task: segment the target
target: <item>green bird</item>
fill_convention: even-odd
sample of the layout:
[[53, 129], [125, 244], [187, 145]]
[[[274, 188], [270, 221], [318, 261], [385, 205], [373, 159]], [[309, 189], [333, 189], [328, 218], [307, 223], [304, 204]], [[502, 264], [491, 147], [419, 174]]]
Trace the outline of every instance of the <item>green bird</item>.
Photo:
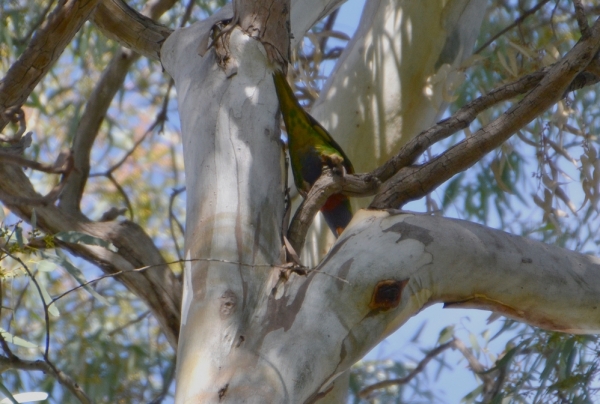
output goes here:
[[[273, 76], [280, 107], [288, 136], [288, 146], [295, 185], [304, 198], [312, 186], [320, 176], [325, 165], [334, 168], [344, 167], [346, 172], [352, 174], [354, 170], [351, 162], [340, 147], [326, 130], [310, 115], [302, 108], [282, 71], [275, 71]], [[349, 198], [342, 194], [334, 194], [328, 198], [321, 210], [328, 225], [336, 237], [340, 235], [352, 218], [352, 213]]]

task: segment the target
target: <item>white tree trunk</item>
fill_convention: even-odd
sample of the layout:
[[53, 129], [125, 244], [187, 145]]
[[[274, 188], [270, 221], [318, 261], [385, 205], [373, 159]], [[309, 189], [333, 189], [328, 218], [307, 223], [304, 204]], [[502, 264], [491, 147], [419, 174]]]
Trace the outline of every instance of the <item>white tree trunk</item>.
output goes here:
[[[332, 135], [349, 157], [358, 172], [369, 172], [384, 163], [406, 143], [438, 120], [451, 98], [454, 90], [463, 82], [465, 74], [457, 69], [472, 53], [487, 5], [485, 0], [382, 0], [367, 1], [357, 31], [345, 49], [314, 106], [311, 113]], [[307, 236], [301, 262], [310, 266], [316, 265], [335, 240], [319, 214]], [[372, 198], [352, 198], [353, 209], [366, 207]]]
[[225, 70], [218, 66], [214, 51], [198, 57], [198, 39], [206, 36], [215, 19], [174, 32], [162, 48], [163, 65], [176, 81], [182, 127], [187, 188], [186, 255], [182, 324], [178, 353], [176, 402], [287, 403], [333, 401], [331, 394], [344, 390], [345, 386], [334, 388], [335, 379], [384, 338], [427, 305], [442, 302], [458, 306], [490, 309], [546, 328], [571, 332], [597, 332], [600, 328], [599, 300], [600, 270], [599, 260], [468, 223], [435, 217], [361, 210], [319, 266], [309, 273], [281, 266], [281, 227], [283, 215], [282, 155], [277, 114], [277, 100], [264, 47], [235, 28], [231, 34]]
[[197, 40], [212, 24], [198, 24], [172, 34], [163, 48], [163, 63], [176, 82], [183, 137], [187, 192], [186, 232], [185, 247], [186, 259], [199, 260], [186, 263], [182, 315], [182, 327], [178, 352], [177, 402], [218, 402], [216, 391], [230, 383], [232, 396], [235, 390], [250, 381], [247, 375], [252, 374], [261, 379], [266, 375], [259, 372], [249, 372], [258, 358], [245, 346], [259, 343], [250, 336], [256, 312], [264, 310], [263, 300], [269, 291], [264, 289], [271, 273], [270, 265], [280, 263], [281, 226], [284, 209], [284, 192], [282, 184], [283, 156], [277, 114], [277, 100], [270, 73], [266, 69], [266, 59], [262, 46], [236, 29], [231, 35], [230, 50], [235, 61], [244, 60], [230, 79], [217, 64], [213, 51], [202, 58], [197, 54]]

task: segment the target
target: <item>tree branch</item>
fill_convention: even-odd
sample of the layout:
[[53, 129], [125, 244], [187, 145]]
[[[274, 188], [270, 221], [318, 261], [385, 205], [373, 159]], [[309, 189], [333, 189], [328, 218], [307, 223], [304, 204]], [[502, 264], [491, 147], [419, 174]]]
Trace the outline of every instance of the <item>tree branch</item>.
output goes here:
[[376, 194], [380, 186], [380, 181], [375, 177], [369, 174], [357, 175], [340, 175], [335, 173], [328, 167], [324, 167], [323, 172], [319, 179], [314, 183], [306, 197], [296, 211], [287, 232], [287, 237], [294, 250], [298, 252], [302, 251], [308, 230], [315, 216], [330, 196], [339, 193], [354, 196], [368, 196]]
[[131, 8], [121, 0], [103, 0], [99, 5], [96, 11], [91, 18], [95, 26], [107, 37], [117, 41], [122, 45], [142, 55], [152, 59], [160, 60], [160, 50], [163, 43], [173, 31], [169, 28], [157, 23], [151, 18], [146, 17]]
[[[145, 232], [136, 224], [128, 221], [116, 222], [91, 222], [82, 215], [74, 215], [63, 211], [52, 205], [42, 205], [35, 208], [39, 228], [50, 235], [63, 231], [76, 231], [94, 236], [110, 242], [118, 248], [117, 254], [100, 247], [77, 244], [60, 243], [61, 247], [66, 248], [74, 254], [98, 265], [107, 274], [153, 265], [153, 268], [141, 273], [125, 273], [119, 279], [130, 290], [146, 303], [161, 326], [170, 344], [176, 348], [179, 330], [181, 295], [181, 283], [169, 269], [153, 242]], [[0, 200], [4, 203], [17, 215], [27, 221], [31, 220], [33, 205], [20, 203], [23, 199], [38, 200], [41, 196], [36, 193], [22, 169], [4, 164], [0, 164]]]
[[[8, 357], [0, 356], [0, 371], [14, 368], [24, 370], [28, 370], [41, 371], [45, 373], [50, 374], [62, 385], [68, 389], [81, 403], [90, 404], [93, 402], [73, 379], [62, 371], [51, 366], [47, 362], [40, 360], [33, 361], [20, 359], [11, 352], [12, 356]], [[5, 345], [4, 339], [0, 334], [0, 344]]]
[[64, 386], [69, 390], [84, 404], [91, 404], [92, 402], [74, 380], [60, 370], [51, 362], [49, 357], [50, 339], [50, 322], [48, 309], [49, 305], [45, 302], [43, 293], [34, 275], [27, 266], [20, 258], [15, 256], [5, 249], [0, 248], [2, 252], [19, 263], [26, 272], [33, 283], [37, 291], [44, 309], [45, 331], [45, 346], [43, 355], [44, 361], [26, 362], [22, 361], [16, 356], [12, 352], [2, 335], [0, 333], [0, 342], [4, 351], [8, 354], [8, 358], [4, 358], [0, 356], [0, 365], [3, 358], [13, 367], [22, 368], [18, 365], [25, 366], [39, 364], [40, 367], [36, 370], [43, 370], [50, 373]]
[[424, 370], [426, 366], [433, 358], [450, 348], [454, 347], [454, 341], [450, 341], [435, 348], [428, 352], [425, 356], [411, 372], [406, 376], [402, 378], [385, 380], [371, 385], [359, 391], [357, 397], [365, 399], [374, 391], [396, 385], [408, 384], [411, 380]]
[[370, 208], [394, 208], [423, 196], [457, 173], [465, 170], [477, 162], [483, 156], [500, 145], [520, 129], [559, 100], [560, 100], [576, 76], [589, 65], [600, 48], [600, 18], [594, 25], [588, 38], [580, 40], [562, 60], [551, 66], [537, 86], [518, 103], [496, 119], [438, 157], [422, 165], [403, 168], [387, 182], [371, 204]]
[[[63, 2], [59, 2], [44, 24], [38, 29], [26, 50], [10, 68], [0, 83], [0, 113], [8, 108], [22, 105], [38, 83], [47, 73], [98, 4], [99, 0], [67, 0]], [[9, 123], [4, 115], [0, 114], [0, 131]]]
[[589, 26], [583, 5], [581, 0], [573, 0], [574, 7], [575, 11], [575, 15], [581, 34], [584, 39], [591, 35]]
[[[480, 113], [491, 107], [532, 90], [544, 79], [556, 64], [554, 64], [499, 87], [461, 107], [455, 114], [421, 133], [410, 141], [393, 157], [380, 167], [367, 174], [349, 175], [344, 176], [343, 183], [352, 185], [340, 186], [341, 179], [334, 180], [329, 175], [327, 179], [317, 182], [307, 197], [298, 208], [288, 231], [288, 238], [296, 251], [301, 252], [307, 230], [326, 197], [339, 192], [352, 196], [369, 196], [378, 191], [379, 182], [385, 182], [401, 170], [412, 164], [430, 147], [434, 144], [469, 126]], [[579, 73], [562, 94], [563, 98], [570, 92], [600, 82], [600, 58], [596, 57], [586, 67], [586, 71]], [[426, 195], [429, 191], [419, 193], [413, 199]], [[382, 206], [370, 205], [377, 208], [389, 208], [394, 206]]]
[[[62, 210], [80, 213], [80, 203], [90, 170], [90, 161], [91, 151], [99, 131], [101, 125], [116, 94], [122, 86], [131, 66], [139, 59], [140, 55], [129, 49], [120, 49], [114, 56], [102, 74], [101, 78], [96, 84], [86, 104], [75, 135], [73, 143], [74, 166], [76, 170], [68, 181], [60, 201], [60, 206]], [[118, 5], [118, 0], [105, 0], [93, 15], [93, 19], [116, 18], [113, 13], [117, 13], [124, 8], [139, 17], [140, 21], [145, 21], [149, 19], [131, 9], [125, 4]], [[174, 5], [175, 0], [156, 0], [148, 4], [144, 12], [152, 18], [157, 18]], [[122, 25], [123, 29], [131, 29], [132, 25]]]
[[[232, 352], [247, 352], [253, 358], [268, 358], [263, 361], [257, 359], [252, 362], [253, 374], [272, 374], [273, 361], [277, 363], [277, 371], [286, 376], [276, 386], [292, 402], [310, 402], [311, 398], [326, 394], [336, 376], [351, 366], [384, 338], [429, 305], [443, 302], [454, 307], [489, 310], [546, 329], [572, 333], [597, 333], [600, 329], [600, 318], [597, 314], [600, 291], [600, 261], [596, 258], [548, 245], [465, 221], [393, 211], [372, 211], [360, 210], [317, 268], [305, 275], [293, 273], [285, 282], [277, 282], [277, 276], [268, 284], [269, 296], [264, 297], [267, 308], [264, 319], [257, 318], [253, 321], [266, 325]], [[285, 362], [276, 362], [284, 349], [294, 344], [293, 352], [286, 350]], [[308, 365], [319, 370], [308, 375], [305, 371]], [[260, 340], [260, 345], [247, 346], [256, 339]], [[317, 306], [319, 319], [315, 323], [314, 312]], [[229, 391], [235, 391], [235, 385], [229, 384]], [[296, 381], [303, 376], [301, 387]]]
[[512, 23], [493, 36], [476, 50], [475, 50], [474, 54], [478, 54], [484, 49], [505, 33], [515, 27], [519, 25], [528, 17], [532, 15], [539, 10], [543, 6], [551, 0], [542, 0], [537, 4], [533, 7], [531, 9], [527, 10]]

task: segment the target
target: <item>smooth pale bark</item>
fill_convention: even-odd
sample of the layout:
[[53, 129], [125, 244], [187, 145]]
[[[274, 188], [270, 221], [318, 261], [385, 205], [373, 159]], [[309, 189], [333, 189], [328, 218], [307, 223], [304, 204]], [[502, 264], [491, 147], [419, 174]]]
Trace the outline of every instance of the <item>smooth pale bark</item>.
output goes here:
[[490, 310], [548, 329], [574, 333], [598, 333], [600, 327], [600, 259], [547, 245], [469, 222], [400, 212], [360, 211], [320, 265], [306, 277], [294, 276], [285, 284], [279, 285], [270, 304], [286, 307], [286, 312], [278, 314], [288, 320], [265, 336], [260, 356], [276, 367], [289, 395], [289, 402], [309, 402], [329, 389], [329, 383], [383, 339], [428, 305], [444, 302], [454, 307], [466, 307]]
[[484, 0], [429, 0], [416, 2], [411, 0], [366, 1], [358, 30], [346, 48], [312, 110], [312, 115], [330, 131], [351, 159], [356, 169], [361, 172], [371, 171], [389, 159], [404, 144], [433, 123], [446, 106], [454, 89], [465, 77], [455, 70], [472, 52], [487, 5]]
[[[182, 127], [187, 193], [185, 253], [187, 259], [200, 261], [188, 262], [185, 271], [182, 313], [182, 327], [178, 352], [177, 391], [176, 402], [218, 402], [217, 390], [224, 389], [230, 397], [243, 397], [243, 387], [255, 377], [265, 377], [249, 370], [256, 358], [247, 347], [258, 342], [248, 334], [257, 310], [265, 309], [259, 303], [269, 291], [264, 288], [271, 273], [270, 265], [279, 263], [284, 194], [282, 182], [283, 154], [277, 116], [278, 104], [264, 49], [260, 43], [235, 29], [230, 36], [231, 63], [241, 60], [231, 78], [218, 66], [214, 52], [207, 52], [204, 58], [197, 55], [197, 38], [211, 28], [210, 21], [174, 32], [163, 46], [163, 64], [176, 82]], [[241, 346], [235, 353], [229, 351]], [[253, 396], [261, 396], [255, 390]]]
[[265, 52], [261, 44], [236, 29], [230, 34], [229, 57], [223, 70], [212, 51], [198, 57], [198, 42], [213, 25], [207, 21], [173, 33], [162, 48], [163, 65], [175, 80], [178, 91], [188, 195], [185, 253], [189, 261], [185, 272], [181, 335], [178, 354], [176, 402], [281, 403], [343, 401], [330, 395], [345, 389], [336, 385], [337, 378], [370, 349], [429, 304], [443, 302], [455, 306], [489, 309], [545, 328], [570, 332], [598, 332], [599, 325], [600, 260], [538, 243], [470, 223], [434, 217], [376, 211], [360, 211], [318, 267], [309, 273], [280, 266], [281, 224], [283, 215], [282, 152], [278, 135], [277, 101]]
[[[184, 147], [187, 188], [187, 205], [185, 251], [188, 262], [185, 270], [181, 335], [178, 353], [177, 386], [176, 401], [180, 403], [197, 400], [204, 402], [221, 401], [225, 396], [234, 403], [249, 399], [259, 402], [285, 401], [285, 393], [271, 366], [255, 354], [262, 344], [260, 321], [265, 320], [268, 307], [265, 301], [279, 278], [280, 269], [270, 267], [281, 262], [281, 231], [284, 211], [283, 152], [279, 137], [278, 104], [265, 51], [261, 44], [236, 30], [230, 35], [229, 57], [223, 69], [218, 66], [214, 51], [204, 52], [203, 44], [215, 21], [230, 16], [232, 11], [225, 9], [208, 20], [174, 32], [163, 45], [161, 57], [164, 66], [174, 79], [177, 89]], [[319, 2], [308, 15], [295, 13], [304, 27], [310, 27], [321, 12], [313, 13], [318, 8], [324, 9], [340, 2]]]
[[[382, 0], [366, 2], [358, 29], [342, 55], [313, 108], [311, 113], [332, 135], [350, 158], [357, 172], [369, 172], [384, 163], [411, 139], [436, 122], [452, 97], [452, 92], [464, 79], [464, 73], [457, 71], [462, 62], [471, 55], [487, 5], [485, 0]], [[335, 240], [319, 214], [307, 236], [307, 241], [301, 257], [304, 265], [315, 266]], [[370, 204], [371, 198], [352, 198], [354, 210]]]
[[292, 50], [303, 40], [306, 33], [315, 23], [333, 11], [347, 0], [291, 0], [291, 11], [290, 15], [291, 27], [291, 36], [290, 40]]

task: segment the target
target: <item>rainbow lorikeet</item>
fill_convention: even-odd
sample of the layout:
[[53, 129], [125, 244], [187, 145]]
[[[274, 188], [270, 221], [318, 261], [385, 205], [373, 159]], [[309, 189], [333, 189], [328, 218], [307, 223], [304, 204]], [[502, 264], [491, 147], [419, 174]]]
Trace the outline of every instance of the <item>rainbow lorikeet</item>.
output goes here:
[[[327, 131], [310, 115], [301, 107], [283, 72], [275, 71], [273, 76], [282, 114], [288, 136], [288, 146], [295, 185], [300, 193], [305, 197], [315, 181], [320, 177], [324, 164], [333, 168], [343, 166], [348, 174], [354, 173], [353, 167], [349, 159]], [[337, 237], [345, 228], [352, 218], [352, 213], [349, 198], [341, 193], [330, 196], [321, 210], [329, 227]]]

